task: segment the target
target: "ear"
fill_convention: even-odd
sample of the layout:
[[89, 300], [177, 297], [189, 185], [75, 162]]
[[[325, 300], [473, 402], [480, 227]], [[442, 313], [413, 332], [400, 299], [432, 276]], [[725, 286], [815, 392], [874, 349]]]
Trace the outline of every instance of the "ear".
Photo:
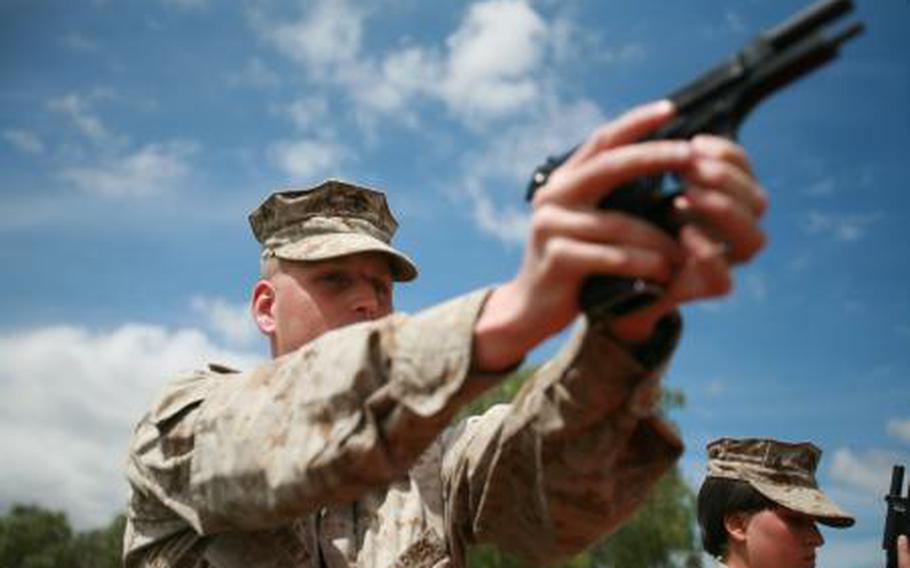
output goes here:
[[736, 542], [741, 543], [746, 540], [747, 527], [751, 514], [744, 512], [735, 512], [727, 514], [724, 518], [724, 526], [728, 536], [728, 540], [732, 543]]
[[265, 335], [272, 337], [276, 329], [276, 324], [274, 311], [275, 307], [276, 292], [274, 284], [267, 280], [260, 280], [254, 285], [251, 302], [251, 313], [256, 324], [260, 331]]

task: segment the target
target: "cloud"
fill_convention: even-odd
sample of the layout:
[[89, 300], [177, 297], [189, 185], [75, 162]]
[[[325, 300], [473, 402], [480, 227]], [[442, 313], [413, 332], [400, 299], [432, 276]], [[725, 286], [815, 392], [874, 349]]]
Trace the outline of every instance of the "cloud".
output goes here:
[[[340, 89], [354, 101], [360, 114], [369, 113], [396, 118], [405, 123], [416, 124], [410, 107], [415, 101], [430, 100], [441, 102], [457, 116], [471, 122], [516, 113], [541, 100], [543, 88], [534, 75], [550, 45], [547, 26], [539, 15], [523, 0], [490, 0], [472, 5], [459, 26], [441, 46], [408, 45], [377, 54], [362, 52], [362, 42], [368, 14], [349, 2], [321, 0], [313, 4], [297, 21], [273, 23], [260, 12], [254, 12], [250, 19], [258, 32], [281, 53], [302, 66], [311, 80], [321, 85]], [[565, 33], [558, 40], [566, 42]]]
[[596, 104], [584, 100], [566, 105], [552, 99], [542, 112], [527, 121], [518, 122], [501, 130], [476, 152], [468, 155], [462, 168], [467, 174], [455, 185], [472, 203], [472, 211], [475, 224], [484, 232], [507, 244], [522, 243], [526, 236], [530, 209], [526, 202], [523, 192], [532, 172], [548, 155], [561, 154], [581, 141], [605, 119]]
[[267, 150], [267, 154], [271, 162], [290, 177], [300, 180], [326, 175], [337, 170], [344, 157], [344, 152], [343, 148], [331, 142], [307, 139], [283, 140], [271, 145]]
[[904, 442], [910, 443], [910, 419], [901, 419], [896, 418], [889, 420], [887, 426], [887, 434], [893, 437]]
[[24, 152], [35, 155], [44, 153], [44, 145], [39, 137], [33, 132], [29, 130], [19, 129], [9, 129], [3, 131], [3, 138], [15, 147]]
[[448, 57], [446, 63], [446, 76], [442, 83], [442, 95], [450, 107], [461, 114], [470, 115], [477, 113], [488, 115], [508, 113], [529, 105], [539, 94], [539, 87], [533, 78], [533, 72], [543, 56], [547, 29], [542, 19], [524, 1], [506, 0], [493, 0], [472, 5], [458, 30], [447, 39]]
[[248, 369], [259, 357], [251, 353], [223, 349], [196, 329], [170, 330], [164, 327], [127, 323], [109, 332], [98, 332], [79, 327], [64, 325], [0, 335], [0, 452], [4, 457], [0, 473], [0, 509], [14, 502], [34, 502], [67, 511], [78, 529], [106, 524], [114, 514], [124, 508], [127, 492], [122, 469], [131, 430], [170, 376], [179, 371], [197, 367], [209, 360]]
[[97, 91], [88, 95], [73, 93], [50, 100], [47, 106], [52, 111], [68, 116], [82, 134], [97, 144], [102, 144], [119, 142], [103, 123], [99, 117], [92, 112], [94, 101], [103, 98], [109, 97], [110, 93], [103, 91]]
[[825, 213], [813, 210], [809, 212], [803, 224], [804, 230], [810, 234], [826, 234], [836, 240], [846, 242], [857, 241], [864, 237], [868, 228], [884, 216], [879, 212], [871, 213], [843, 214]]
[[808, 186], [804, 191], [805, 194], [815, 197], [830, 196], [835, 192], [836, 184], [835, 180], [832, 178], [826, 178]]
[[275, 108], [273, 112], [284, 114], [290, 117], [295, 126], [302, 131], [313, 131], [318, 130], [324, 134], [325, 130], [322, 126], [324, 123], [324, 119], [328, 117], [329, 107], [328, 102], [324, 97], [305, 97], [294, 101], [287, 106]]
[[263, 30], [266, 35], [283, 54], [294, 60], [304, 64], [311, 71], [318, 74], [329, 72], [331, 67], [349, 64], [355, 61], [359, 56], [364, 16], [363, 12], [346, 0], [317, 0], [300, 20], [271, 27], [263, 23], [268, 29]]
[[189, 159], [198, 151], [198, 144], [186, 141], [173, 141], [161, 144], [149, 144], [130, 154], [104, 159], [97, 165], [65, 168], [60, 176], [87, 193], [109, 198], [147, 197], [169, 191], [186, 178], [190, 171]]
[[99, 49], [96, 41], [81, 34], [77, 33], [69, 33], [61, 38], [61, 42], [63, 46], [71, 50], [81, 52], [94, 52]]
[[854, 490], [860, 491], [869, 495], [880, 496], [886, 494], [890, 485], [890, 477], [892, 466], [896, 463], [906, 463], [906, 457], [894, 452], [878, 449], [868, 449], [859, 454], [847, 448], [840, 448], [834, 452], [829, 473], [833, 481], [841, 483]]
[[254, 57], [249, 59], [243, 68], [236, 72], [229, 75], [227, 81], [230, 86], [237, 87], [247, 87], [257, 89], [272, 89], [281, 86], [281, 79], [279, 75], [271, 69], [259, 58]]
[[208, 329], [229, 345], [240, 346], [248, 346], [259, 337], [259, 332], [254, 323], [248, 305], [244, 303], [238, 304], [233, 304], [222, 298], [200, 297], [193, 298], [191, 305], [192, 309], [203, 317]]
[[164, 5], [174, 7], [183, 10], [198, 10], [206, 8], [210, 4], [209, 0], [162, 0]]
[[768, 297], [768, 288], [769, 288], [767, 275], [759, 272], [752, 271], [745, 275], [744, 284], [746, 290], [751, 298], [758, 301], [765, 301]]

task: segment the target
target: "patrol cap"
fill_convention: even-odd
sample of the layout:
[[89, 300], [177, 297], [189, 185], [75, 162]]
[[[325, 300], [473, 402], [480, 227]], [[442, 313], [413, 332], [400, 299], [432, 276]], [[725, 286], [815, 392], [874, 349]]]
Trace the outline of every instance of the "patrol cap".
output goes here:
[[786, 508], [811, 516], [821, 523], [832, 527], [845, 528], [854, 524], [855, 520], [827, 497], [818, 487], [815, 472], [822, 453], [820, 449], [811, 443], [791, 443], [768, 439], [749, 438], [745, 439], [722, 438], [708, 443], [708, 477], [723, 478], [745, 481], [765, 497]]
[[398, 226], [389, 208], [384, 194], [375, 190], [338, 180], [328, 180], [316, 186], [300, 189], [294, 188], [274, 192], [248, 216], [254, 235], [263, 247], [262, 259], [275, 258], [303, 261], [318, 261], [363, 252], [384, 252], [390, 259], [393, 279], [400, 281], [409, 281], [416, 278], [418, 271], [411, 259], [391, 246], [391, 240]]

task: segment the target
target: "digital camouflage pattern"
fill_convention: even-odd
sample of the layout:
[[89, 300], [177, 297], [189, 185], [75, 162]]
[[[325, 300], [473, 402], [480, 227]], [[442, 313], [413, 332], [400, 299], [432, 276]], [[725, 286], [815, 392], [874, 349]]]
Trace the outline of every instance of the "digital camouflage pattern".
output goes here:
[[328, 180], [317, 186], [306, 189], [290, 189], [273, 193], [248, 217], [253, 233], [263, 247], [262, 258], [276, 257], [289, 260], [316, 261], [355, 253], [375, 251], [387, 254], [392, 261], [393, 277], [400, 281], [413, 280], [417, 275], [417, 267], [406, 255], [389, 245], [398, 225], [389, 208], [384, 194], [368, 188], [337, 180]]
[[572, 555], [597, 540], [631, 514], [683, 450], [678, 436], [653, 412], [662, 368], [646, 369], [601, 330], [581, 329], [564, 349], [529, 380], [510, 405], [495, 406], [483, 415], [446, 428], [459, 408], [501, 377], [470, 372], [472, 330], [488, 292], [477, 292], [408, 317], [401, 314], [332, 331], [296, 351], [242, 374], [214, 366], [175, 380], [135, 430], [126, 471], [132, 488], [125, 539], [125, 566], [249, 568], [320, 567], [463, 567], [468, 544], [492, 542], [537, 564]]
[[707, 444], [708, 462], [708, 477], [726, 478], [745, 481], [767, 498], [789, 509], [807, 514], [817, 519], [820, 523], [835, 527], [848, 527], [854, 525], [854, 519], [826, 496], [818, 487], [815, 472], [823, 451], [809, 442], [792, 443], [769, 439], [748, 438], [744, 439], [722, 438]]

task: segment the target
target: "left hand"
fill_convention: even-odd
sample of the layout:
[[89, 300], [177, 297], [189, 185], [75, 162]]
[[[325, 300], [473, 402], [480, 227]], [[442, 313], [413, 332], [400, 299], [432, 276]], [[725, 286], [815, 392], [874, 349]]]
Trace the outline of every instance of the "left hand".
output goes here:
[[611, 331], [620, 339], [633, 343], [645, 340], [649, 337], [657, 321], [667, 313], [686, 303], [726, 295], [733, 287], [732, 266], [751, 260], [765, 245], [765, 235], [758, 222], [767, 208], [767, 196], [754, 176], [750, 163], [742, 147], [726, 139], [709, 135], [700, 135], [692, 139], [693, 163], [683, 175], [687, 188], [674, 204], [677, 213], [690, 220], [680, 231], [679, 242], [683, 252], [683, 260], [666, 287], [666, 295], [656, 303], [611, 322]]

